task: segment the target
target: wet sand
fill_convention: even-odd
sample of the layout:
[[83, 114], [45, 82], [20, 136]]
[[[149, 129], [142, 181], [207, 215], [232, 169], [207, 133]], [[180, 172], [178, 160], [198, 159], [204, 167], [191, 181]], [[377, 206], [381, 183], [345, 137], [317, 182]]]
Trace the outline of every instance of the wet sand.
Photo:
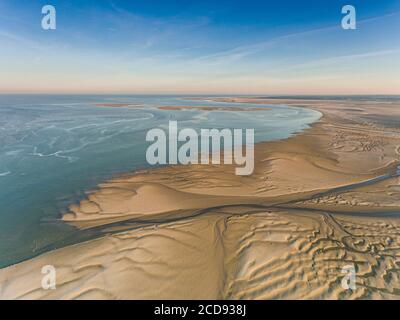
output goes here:
[[[285, 140], [257, 144], [255, 151], [255, 170], [251, 176], [235, 176], [234, 166], [204, 165], [172, 166], [133, 173], [105, 182], [63, 216], [63, 220], [81, 229], [128, 220], [147, 224], [139, 228], [113, 233], [98, 239], [56, 250], [13, 266], [0, 270], [0, 299], [74, 299], [83, 298], [126, 299], [369, 299], [400, 299], [400, 191], [397, 169], [399, 164], [400, 129], [387, 124], [400, 117], [400, 105], [388, 102], [268, 99], [254, 98], [226, 98], [220, 101], [262, 104], [305, 106], [323, 112], [323, 118], [304, 132]], [[41, 267], [49, 264], [57, 267], [57, 290], [41, 289]], [[354, 265], [356, 269], [356, 290], [345, 290], [341, 284], [343, 266]]]
[[[266, 111], [271, 110], [267, 108], [255, 107], [250, 107], [246, 108], [235, 106], [158, 106], [157, 109], [162, 110], [168, 110], [172, 111], [173, 110], [177, 111], [192, 110], [215, 111], [232, 111], [247, 112], [262, 111]], [[123, 108], [132, 108], [145, 109], [146, 107], [145, 105], [135, 104], [123, 103], [119, 104], [113, 103], [107, 103], [105, 104], [95, 104], [96, 107], [100, 107]]]

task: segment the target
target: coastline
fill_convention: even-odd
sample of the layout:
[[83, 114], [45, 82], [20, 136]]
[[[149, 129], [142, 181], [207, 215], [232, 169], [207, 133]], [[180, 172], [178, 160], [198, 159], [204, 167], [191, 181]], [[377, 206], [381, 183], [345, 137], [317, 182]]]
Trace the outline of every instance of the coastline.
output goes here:
[[[397, 156], [392, 153], [393, 160], [381, 166], [376, 165], [377, 159], [373, 159], [363, 167], [354, 167], [352, 163], [346, 166], [337, 166], [336, 154], [321, 151], [331, 137], [324, 127], [338, 121], [324, 111], [314, 106], [315, 110], [323, 114], [322, 118], [300, 133], [283, 140], [257, 143], [255, 147], [255, 171], [251, 177], [235, 177], [232, 166], [200, 165], [176, 165], [139, 171], [112, 179], [101, 184], [98, 189], [89, 193], [88, 198], [77, 205], [71, 206], [70, 212], [64, 215], [63, 220], [76, 225], [93, 223], [97, 225], [98, 219], [100, 224], [135, 218], [142, 221], [149, 217], [172, 213], [178, 210], [195, 210], [202, 209], [205, 200], [211, 208], [226, 205], [254, 204], [261, 205], [275, 205], [300, 200], [305, 196], [322, 193], [336, 188], [365, 182], [395, 170], [398, 162], [393, 159]], [[289, 171], [296, 171], [300, 167], [307, 173], [311, 172], [318, 177], [325, 177], [321, 183], [312, 181], [307, 185], [296, 185], [296, 180], [300, 178], [305, 182], [307, 177], [300, 177], [290, 180], [278, 174], [276, 178], [269, 175], [268, 180], [274, 179], [269, 190], [265, 186], [264, 178], [268, 169], [265, 163], [271, 158], [283, 163], [277, 165], [277, 172], [284, 171], [287, 177]], [[153, 194], [167, 195], [156, 204], [150, 200]], [[355, 155], [344, 152], [342, 162], [352, 160]], [[207, 177], [210, 173], [216, 177], [213, 182], [207, 183]], [[315, 143], [311, 140], [317, 136], [324, 137]], [[129, 198], [129, 203], [122, 205], [124, 198]], [[168, 179], [171, 174], [176, 179]], [[294, 160], [290, 159], [296, 151]], [[255, 185], [251, 188], [248, 181]], [[374, 172], [367, 172], [371, 167]], [[130, 209], [136, 207], [136, 212]], [[284, 162], [297, 162], [291, 164]]]
[[[122, 176], [103, 183], [64, 216], [63, 220], [81, 228], [85, 228], [128, 220], [151, 224], [142, 228], [108, 235], [102, 238], [60, 249], [0, 270], [0, 284], [7, 283], [0, 291], [0, 298], [46, 298], [136, 298], [233, 299], [288, 298], [398, 298], [398, 281], [395, 274], [399, 250], [395, 245], [400, 239], [400, 221], [390, 217], [378, 217], [379, 213], [400, 212], [400, 190], [395, 186], [399, 179], [395, 174], [399, 161], [400, 131], [373, 121], [368, 122], [362, 117], [377, 114], [393, 115], [388, 110], [393, 104], [346, 101], [291, 101], [274, 99], [274, 103], [289, 104], [311, 108], [323, 113], [323, 117], [301, 133], [280, 141], [257, 143], [255, 153], [255, 173], [249, 177], [236, 177], [232, 166], [197, 165], [164, 167]], [[357, 262], [361, 288], [353, 292], [344, 292], [338, 280], [342, 264]], [[45, 292], [40, 287], [40, 265], [51, 264], [59, 269], [60, 289]], [[248, 98], [229, 98], [229, 102], [246, 102], [268, 104], [271, 100]], [[393, 273], [386, 281], [377, 276], [389, 266]], [[392, 175], [368, 186], [362, 183], [386, 174]], [[365, 217], [346, 215], [342, 212], [365, 212]], [[341, 191], [333, 191], [338, 188], [353, 185], [359, 186]], [[376, 256], [385, 256], [385, 261], [381, 262]], [[370, 276], [372, 269], [377, 275]]]

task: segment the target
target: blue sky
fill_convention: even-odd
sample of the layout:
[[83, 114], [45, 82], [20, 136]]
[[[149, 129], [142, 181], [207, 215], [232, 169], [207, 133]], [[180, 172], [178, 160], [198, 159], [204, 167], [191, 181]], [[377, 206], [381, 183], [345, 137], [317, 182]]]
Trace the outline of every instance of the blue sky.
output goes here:
[[[334, 0], [276, 1], [182, 0], [178, 1], [140, 0], [125, 1], [65, 0], [0, 0], [0, 92], [42, 92], [167, 93], [310, 94], [364, 94], [369, 93], [400, 94], [400, 0], [361, 0], [339, 1]], [[41, 7], [47, 4], [54, 5], [57, 11], [57, 30], [41, 30]], [[343, 30], [341, 26], [341, 7], [346, 4], [354, 5], [357, 13], [357, 30]]]

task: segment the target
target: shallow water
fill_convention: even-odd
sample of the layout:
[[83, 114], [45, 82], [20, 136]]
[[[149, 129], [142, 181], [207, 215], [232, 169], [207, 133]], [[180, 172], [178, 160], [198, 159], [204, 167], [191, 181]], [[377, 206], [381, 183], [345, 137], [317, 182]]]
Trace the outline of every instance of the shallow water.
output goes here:
[[[281, 106], [264, 106], [271, 109], [265, 112], [209, 111], [194, 110], [178, 111], [159, 110], [153, 107], [164, 105], [171, 106], [178, 105], [232, 106], [228, 103], [192, 100], [188, 101], [176, 96], [100, 96], [24, 95], [0, 95], [0, 268], [31, 257], [51, 247], [55, 243], [61, 243], [77, 232], [74, 228], [60, 221], [61, 214], [71, 203], [76, 202], [84, 196], [84, 192], [116, 174], [148, 167], [145, 158], [145, 151], [149, 144], [145, 140], [146, 131], [155, 127], [167, 128], [169, 120], [177, 120], [179, 128], [190, 127], [197, 129], [204, 128], [255, 128], [256, 142], [283, 139], [306, 128], [320, 118], [321, 114], [315, 111], [301, 108]], [[95, 107], [94, 103], [136, 103], [145, 105], [145, 109]], [[256, 107], [250, 104], [233, 104], [239, 107]]]

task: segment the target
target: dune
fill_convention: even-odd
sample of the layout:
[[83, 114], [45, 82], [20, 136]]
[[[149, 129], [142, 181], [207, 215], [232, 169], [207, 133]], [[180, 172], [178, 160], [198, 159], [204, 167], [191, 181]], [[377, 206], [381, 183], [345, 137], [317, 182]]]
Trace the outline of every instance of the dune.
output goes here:
[[[126, 231], [115, 230], [100, 238], [62, 248], [0, 270], [0, 299], [305, 299], [399, 299], [400, 237], [400, 195], [398, 171], [399, 162], [400, 129], [389, 125], [395, 116], [400, 119], [400, 106], [394, 103], [374, 102], [271, 99], [263, 98], [226, 98], [222, 101], [262, 104], [287, 104], [312, 108], [323, 113], [323, 118], [309, 129], [288, 139], [257, 144], [255, 151], [255, 172], [250, 176], [235, 176], [233, 166], [203, 165], [171, 166], [127, 174], [107, 181], [88, 193], [87, 198], [70, 207], [62, 220], [79, 228], [86, 228], [129, 220], [135, 228]], [[41, 289], [41, 268], [49, 263], [57, 269], [57, 290]], [[350, 265], [356, 269], [356, 290], [346, 289], [342, 286], [343, 268]]]
[[[169, 223], [157, 224], [129, 231], [112, 234], [100, 239], [57, 250], [0, 271], [1, 295], [1, 299], [373, 299], [399, 299], [399, 258], [400, 224], [397, 218], [358, 218], [321, 212], [257, 209], [243, 206], [218, 210], [210, 210], [202, 216]], [[40, 271], [44, 265], [53, 265], [57, 271], [57, 286], [55, 290], [43, 290], [41, 286], [42, 275]], [[341, 286], [342, 268], [354, 265], [357, 271], [355, 290], [346, 290]]]

